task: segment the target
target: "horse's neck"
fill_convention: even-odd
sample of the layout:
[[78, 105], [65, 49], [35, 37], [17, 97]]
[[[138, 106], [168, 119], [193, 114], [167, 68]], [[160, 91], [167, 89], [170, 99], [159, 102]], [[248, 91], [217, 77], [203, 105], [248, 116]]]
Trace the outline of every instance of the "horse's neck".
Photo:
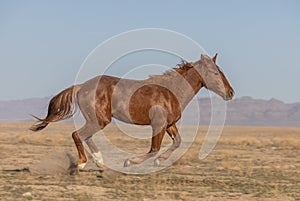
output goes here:
[[184, 76], [184, 77], [188, 82], [193, 89], [195, 93], [196, 94], [197, 94], [199, 90], [203, 87], [203, 80], [201, 76], [198, 71], [194, 68], [192, 68], [188, 70]]
[[[190, 68], [186, 73], [182, 74], [182, 75], [187, 82], [190, 86], [191, 89], [192, 87], [193, 93], [189, 92], [186, 92], [189, 94], [186, 94], [182, 104], [183, 104], [184, 109], [185, 107], [199, 91], [203, 86], [203, 80], [201, 76], [198, 71], [194, 68]], [[191, 91], [190, 89], [189, 91]]]
[[172, 92], [175, 96], [179, 102], [181, 107], [182, 111], [192, 99], [202, 87], [203, 86], [203, 82], [201, 77], [197, 70], [193, 68], [191, 68], [186, 71], [178, 72], [179, 71], [170, 74], [159, 76], [152, 76], [148, 79], [144, 81], [149, 84], [153, 84], [160, 85], [166, 88]]

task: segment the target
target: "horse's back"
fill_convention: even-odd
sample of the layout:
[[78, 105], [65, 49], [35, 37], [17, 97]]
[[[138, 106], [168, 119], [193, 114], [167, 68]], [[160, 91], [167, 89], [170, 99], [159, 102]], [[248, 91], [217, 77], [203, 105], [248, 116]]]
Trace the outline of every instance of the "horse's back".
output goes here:
[[83, 83], [78, 95], [78, 102], [81, 110], [86, 110], [82, 113], [91, 113], [95, 114], [93, 118], [97, 118], [99, 122], [109, 122], [112, 116], [124, 122], [138, 124], [147, 125], [151, 123], [150, 115], [151, 108], [159, 106], [166, 114], [166, 120], [170, 123], [177, 121], [181, 115], [181, 110], [179, 102], [174, 94], [168, 89], [160, 84], [156, 84], [147, 80], [139, 80], [121, 79], [113, 76], [102, 75], [93, 78]]

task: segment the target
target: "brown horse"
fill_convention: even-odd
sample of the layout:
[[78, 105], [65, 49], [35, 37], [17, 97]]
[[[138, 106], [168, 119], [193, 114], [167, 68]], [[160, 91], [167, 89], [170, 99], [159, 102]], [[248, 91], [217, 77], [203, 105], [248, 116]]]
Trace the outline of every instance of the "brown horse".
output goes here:
[[29, 129], [36, 131], [43, 129], [50, 123], [71, 117], [74, 113], [74, 107], [75, 103], [78, 105], [86, 121], [85, 125], [78, 130], [72, 133], [72, 136], [77, 148], [79, 156], [78, 165], [78, 169], [83, 169], [88, 160], [83, 146], [82, 141], [86, 142], [90, 150], [95, 163], [100, 167], [103, 167], [103, 161], [101, 153], [96, 146], [92, 139], [92, 136], [111, 122], [112, 117], [128, 123], [142, 125], [150, 125], [152, 128], [152, 144], [149, 152], [143, 155], [125, 160], [124, 166], [129, 166], [132, 164], [139, 164], [147, 159], [156, 155], [160, 149], [165, 132], [172, 138], [173, 144], [155, 160], [155, 166], [167, 159], [175, 149], [179, 147], [181, 140], [176, 124], [186, 106], [199, 90], [203, 87], [213, 91], [225, 100], [233, 99], [234, 91], [227, 80], [224, 74], [216, 64], [217, 54], [212, 58], [202, 54], [199, 61], [188, 63], [183, 61], [177, 68], [162, 75], [151, 76], [147, 79], [143, 80], [132, 80], [103, 75], [89, 80], [82, 84], [73, 86], [64, 90], [52, 98], [49, 104], [47, 117], [43, 119], [36, 118], [40, 120]]

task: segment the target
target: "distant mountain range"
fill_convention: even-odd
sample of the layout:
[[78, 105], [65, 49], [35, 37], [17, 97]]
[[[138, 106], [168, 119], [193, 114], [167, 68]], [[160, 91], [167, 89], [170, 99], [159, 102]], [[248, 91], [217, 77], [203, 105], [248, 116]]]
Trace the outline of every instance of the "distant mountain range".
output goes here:
[[[250, 97], [241, 97], [228, 102], [227, 107], [227, 111], [225, 123], [227, 125], [253, 126], [277, 126], [300, 127], [300, 102], [296, 103], [288, 104], [274, 98], [269, 100], [258, 99], [254, 99]], [[208, 115], [209, 111], [207, 111], [200, 115], [205, 125], [211, 120], [206, 117], [211, 117]], [[205, 102], [210, 102], [210, 99], [204, 99], [203, 102], [200, 98], [199, 102], [200, 108], [200, 112], [204, 110], [205, 112]]]
[[[241, 98], [237, 98], [227, 103], [227, 111], [225, 125], [232, 125], [255, 126], [289, 126], [300, 127], [300, 103], [287, 104], [279, 100], [273, 99], [268, 100], [256, 99], [249, 97], [243, 97]], [[0, 121], [10, 122], [15, 121], [31, 121], [35, 120], [29, 115], [32, 114], [42, 118], [46, 115], [49, 99], [49, 98], [36, 98], [20, 100], [4, 101], [0, 101]], [[200, 99], [194, 99], [193, 104], [198, 104], [200, 111], [200, 125], [209, 125], [211, 118], [211, 98], [202, 98]], [[198, 118], [197, 110], [192, 107], [187, 107], [185, 114], [186, 114], [185, 118], [187, 123], [192, 122], [193, 118]]]
[[20, 100], [0, 101], [0, 121], [10, 122], [15, 121], [31, 121], [34, 119], [29, 115], [35, 115], [39, 117], [43, 117], [46, 114], [50, 97], [46, 98], [35, 98]]

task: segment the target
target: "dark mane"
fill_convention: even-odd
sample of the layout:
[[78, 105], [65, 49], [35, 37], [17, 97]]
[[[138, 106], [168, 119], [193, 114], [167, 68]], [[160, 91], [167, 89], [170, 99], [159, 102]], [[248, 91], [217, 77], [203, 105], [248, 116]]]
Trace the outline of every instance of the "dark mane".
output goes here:
[[184, 60], [180, 60], [182, 61], [174, 67], [174, 68], [170, 70], [165, 72], [163, 75], [166, 75], [171, 74], [175, 71], [180, 74], [182, 74], [189, 70], [189, 69], [193, 67], [194, 66], [190, 63]]
[[160, 76], [174, 76], [179, 74], [182, 75], [188, 71], [189, 69], [193, 68], [193, 65], [190, 63], [184, 60], [180, 60], [182, 61], [176, 65], [177, 66], [173, 68], [169, 70], [168, 70], [161, 75], [150, 75], [150, 78]]

